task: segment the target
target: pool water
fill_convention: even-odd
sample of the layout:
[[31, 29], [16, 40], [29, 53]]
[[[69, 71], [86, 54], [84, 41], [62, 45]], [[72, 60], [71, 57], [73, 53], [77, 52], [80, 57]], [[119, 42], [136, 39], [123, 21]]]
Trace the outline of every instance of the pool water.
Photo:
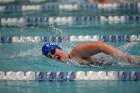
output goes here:
[[[29, 43], [2, 43], [0, 46], [1, 50], [0, 55], [1, 63], [0, 70], [5, 72], [10, 71], [25, 71], [23, 72], [32, 71], [60, 71], [65, 72], [72, 71], [76, 72], [77, 71], [126, 71], [140, 71], [139, 66], [131, 65], [123, 63], [118, 64], [108, 67], [102, 67], [86, 66], [82, 66], [74, 64], [66, 64], [59, 62], [55, 60], [52, 60], [41, 55], [41, 48], [44, 43], [33, 43], [27, 42]], [[34, 81], [30, 82], [22, 81], [11, 81], [13, 82], [5, 81], [1, 81], [0, 88], [2, 93], [18, 92], [23, 93], [27, 92], [32, 93], [45, 92], [50, 93], [55, 92], [53, 93], [58, 93], [62, 91], [63, 89], [63, 92], [72, 93], [72, 92], [76, 93], [95, 92], [105, 93], [120, 92], [135, 93], [139, 93], [139, 89], [140, 83], [139, 81], [85, 81], [63, 82], [38, 82]], [[80, 33], [83, 35], [94, 35], [95, 33], [99, 35], [102, 33], [105, 33], [102, 35], [107, 35], [111, 33], [111, 34], [116, 35], [120, 34], [120, 30], [124, 35], [129, 32], [134, 34], [139, 34], [139, 31], [136, 31], [136, 28], [131, 26], [131, 31], [129, 26], [125, 26], [122, 31], [122, 26], [113, 27], [109, 26], [111, 27], [102, 26], [102, 28], [98, 28], [100, 27], [98, 26], [94, 27], [74, 27], [76, 28], [68, 27], [61, 27], [62, 31], [63, 31], [69, 35], [73, 35], [75, 33], [74, 35], [82, 35]], [[13, 35], [17, 36], [21, 35], [26, 36], [27, 33], [31, 35], [35, 34], [39, 35], [43, 35], [44, 32], [47, 35], [51, 34], [50, 35], [54, 34], [47, 28], [45, 26], [44, 28], [34, 27], [25, 27], [21, 28], [26, 30], [20, 31], [21, 27], [11, 27], [5, 28], [1, 27], [1, 33], [6, 36], [7, 35], [9, 36], [10, 34], [6, 34], [7, 32], [11, 33], [11, 36]], [[121, 50], [125, 50], [124, 51], [134, 55], [138, 55], [140, 54], [139, 49], [140, 44], [136, 42], [134, 43], [137, 43], [133, 45], [134, 42], [107, 42], [119, 48], [124, 45], [129, 45]], [[72, 47], [76, 45], [82, 43], [86, 43], [84, 42], [70, 42], [68, 45], [63, 47], [66, 52], [70, 51]], [[63, 45], [62, 43], [58, 43], [59, 45]], [[129, 46], [134, 45], [131, 47]], [[114, 61], [118, 62], [117, 60]], [[9, 30], [12, 29], [11, 31]]]
[[58, 93], [64, 91], [62, 92], [73, 93], [83, 93], [87, 92], [92, 93], [92, 92], [105, 93], [110, 93], [114, 92], [115, 93], [120, 92], [120, 93], [124, 92], [129, 93], [139, 93], [139, 87], [138, 87], [140, 84], [138, 81], [126, 81], [122, 82], [114, 81], [83, 81], [67, 82], [32, 82], [30, 83], [18, 81], [18, 83], [16, 82], [10, 82], [10, 84], [6, 82], [1, 82], [1, 93], [5, 93], [5, 92], [9, 93], [11, 92], [20, 93], [18, 92], [25, 93], [45, 93], [47, 90], [47, 93]]
[[[109, 56], [102, 54], [101, 55], [106, 61], [111, 62], [115, 62], [115, 65], [102, 67], [96, 66], [85, 66], [76, 64], [74, 60], [69, 63], [63, 63], [47, 58], [42, 55], [41, 50], [42, 46], [47, 42], [15, 42], [11, 43], [0, 43], [0, 70], [5, 72], [10, 71], [21, 71], [25, 72], [30, 71], [35, 71], [33, 72], [40, 71], [44, 72], [51, 71], [60, 71], [65, 72], [72, 71], [76, 72], [77, 71], [119, 71], [140, 71], [140, 66], [136, 65], [132, 65], [125, 62], [122, 62]], [[37, 93], [58, 93], [62, 92], [73, 93], [84, 93], [86, 92], [91, 93], [95, 92], [96, 93], [126, 93], [140, 93], [140, 81], [108, 81], [104, 80], [90, 81], [76, 81], [68, 82], [70, 81], [63, 82], [55, 81], [49, 82], [27, 81], [0, 81], [0, 93]], [[140, 23], [135, 23], [127, 22], [129, 23], [107, 24], [103, 24], [99, 23], [84, 24], [66, 25], [60, 25], [42, 26], [38, 25], [34, 26], [24, 26], [0, 27], [0, 37], [29, 36], [43, 36], [64, 35], [69, 37], [73, 35], [77, 36], [84, 35], [84, 36], [89, 35], [93, 36], [94, 35], [140, 35]], [[23, 14], [11, 13], [6, 13], [0, 14], [0, 18], [7, 17], [7, 18], [12, 17], [28, 16], [33, 17], [38, 16], [36, 17], [49, 16], [61, 16], [61, 15], [65, 16], [76, 15], [76, 16], [83, 15], [97, 16], [100, 15], [106, 16], [113, 15], [139, 15], [139, 11], [132, 11], [128, 12], [118, 11], [114, 13], [113, 12], [107, 13], [105, 11], [99, 12], [101, 11], [96, 11], [96, 13], [91, 13], [89, 10], [87, 14], [81, 11], [76, 12], [63, 12], [58, 14], [55, 12], [44, 13], [40, 14], [39, 12], [35, 13], [31, 12]], [[111, 44], [117, 48], [118, 48], [125, 52], [136, 56], [140, 55], [139, 49], [140, 49], [140, 42], [105, 42]], [[68, 52], [75, 46], [82, 43], [90, 42], [92, 41], [84, 41], [70, 42], [67, 40], [62, 40], [62, 42], [52, 42], [59, 45], [63, 48], [65, 52]]]

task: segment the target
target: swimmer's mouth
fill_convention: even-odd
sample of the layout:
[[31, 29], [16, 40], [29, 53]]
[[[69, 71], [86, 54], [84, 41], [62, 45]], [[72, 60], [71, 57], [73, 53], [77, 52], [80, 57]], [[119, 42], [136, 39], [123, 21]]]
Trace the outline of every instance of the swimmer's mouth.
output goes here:
[[60, 55], [57, 59], [60, 60], [61, 59]]
[[62, 58], [58, 55], [57, 54], [54, 58], [58, 60], [60, 60]]

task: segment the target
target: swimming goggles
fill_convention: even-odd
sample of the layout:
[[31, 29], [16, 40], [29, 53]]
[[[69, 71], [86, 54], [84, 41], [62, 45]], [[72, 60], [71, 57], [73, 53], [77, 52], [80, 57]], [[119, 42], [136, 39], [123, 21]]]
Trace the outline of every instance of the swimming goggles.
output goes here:
[[[48, 58], [52, 58], [51, 54], [52, 55], [54, 55], [56, 51], [56, 49], [54, 49], [50, 51], [47, 56]], [[56, 58], [56, 59], [60, 60], [60, 56]]]

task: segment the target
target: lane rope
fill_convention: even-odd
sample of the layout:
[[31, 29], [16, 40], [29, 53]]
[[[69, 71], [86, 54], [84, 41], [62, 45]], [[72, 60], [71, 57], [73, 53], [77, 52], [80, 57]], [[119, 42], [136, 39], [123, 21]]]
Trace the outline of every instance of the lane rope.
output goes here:
[[[116, 3], [102, 4], [98, 4], [86, 3], [72, 4], [68, 4], [52, 3], [45, 3], [47, 4], [39, 5], [41, 4], [35, 5], [14, 5], [0, 6], [0, 12], [18, 12], [33, 11], [63, 11], [61, 10], [68, 11], [84, 10], [104, 10], [108, 11], [123, 10], [136, 10], [140, 9], [140, 3]], [[36, 3], [34, 2], [38, 3], [43, 2], [46, 0], [42, 0], [39, 2], [38, 0], [34, 1], [36, 0], [29, 0], [29, 3]], [[3, 1], [7, 1], [9, 0], [5, 0]]]
[[32, 17], [20, 18], [1, 18], [0, 21], [0, 26], [19, 26], [26, 25], [24, 26], [35, 25], [51, 25], [55, 24], [60, 25], [68, 25], [83, 24], [87, 24], [96, 23], [107, 24], [105, 23], [111, 24], [126, 23], [128, 22], [133, 23], [139, 23], [140, 21], [140, 17], [139, 15], [136, 15], [132, 16], [106, 16], [108, 17], [104, 16], [77, 16], [61, 17], [34, 17], [30, 18]]
[[[85, 36], [81, 35], [77, 36], [73, 35], [71, 37], [70, 35], [67, 39], [69, 40], [67, 41], [73, 42], [88, 41], [94, 41], [92, 42], [96, 41], [109, 42], [139, 42], [140, 40], [140, 35], [92, 35], [94, 36], [88, 35]], [[18, 43], [33, 42], [37, 42], [35, 43], [40, 42], [62, 42], [64, 39], [64, 37], [58, 36], [15, 36], [11, 37], [0, 37], [0, 43], [14, 43], [18, 42]]]
[[45, 72], [38, 72], [40, 71], [36, 72], [30, 71], [25, 72], [21, 71], [13, 72], [15, 71], [10, 71], [6, 72], [0, 71], [0, 80], [24, 80], [29, 81], [27, 80], [43, 81], [66, 81], [83, 80], [121, 80], [119, 81], [131, 80], [135, 81], [140, 80], [140, 72], [134, 71], [129, 72], [121, 71], [107, 71], [109, 72], [103, 71], [97, 71], [99, 72], [92, 71], [88, 71], [86, 72], [82, 71], [72, 72], [74, 71], [64, 72], [58, 72], [60, 71], [56, 72], [51, 71]]

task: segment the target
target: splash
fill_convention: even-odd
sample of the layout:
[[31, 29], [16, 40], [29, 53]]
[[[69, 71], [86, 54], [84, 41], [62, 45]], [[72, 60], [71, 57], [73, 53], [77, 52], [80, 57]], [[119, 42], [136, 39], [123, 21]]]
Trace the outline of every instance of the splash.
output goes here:
[[[50, 29], [51, 32], [55, 34], [52, 35], [58, 35], [62, 37], [63, 39], [61, 43], [60, 42], [60, 46], [63, 46], [63, 48], [66, 52], [67, 51], [71, 50], [70, 47], [76, 45], [73, 43], [69, 42], [68, 37], [69, 36], [65, 33], [64, 32], [63, 30], [53, 25], [50, 25], [48, 29]], [[37, 46], [36, 46], [32, 49], [30, 49], [26, 51], [19, 51], [21, 52], [17, 55], [13, 55], [10, 57], [16, 57], [14, 56], [19, 57], [24, 57], [29, 56], [34, 58], [42, 56], [41, 50], [41, 46], [39, 45]], [[129, 65], [125, 63], [127, 62], [123, 62], [116, 58], [111, 57], [113, 56], [106, 55], [102, 53], [98, 54], [97, 57], [99, 57], [105, 60], [105, 62], [112, 62], [116, 63], [116, 62], [122, 65]], [[134, 46], [138, 44], [140, 42], [131, 42], [127, 43], [119, 47], [119, 49], [126, 53]], [[79, 63], [75, 60], [70, 60], [66, 62], [68, 63], [66, 64], [72, 65], [70, 64], [75, 65], [81, 67], [86, 67], [86, 66], [78, 64]], [[69, 45], [71, 46], [68, 46]]]
[[33, 49], [25, 51], [21, 51], [18, 55], [20, 57], [28, 56], [37, 57], [41, 55], [42, 55], [40, 51], [41, 51], [40, 47], [38, 46], [36, 47], [33, 48]]
[[49, 28], [50, 26], [52, 33], [53, 31], [55, 36], [56, 35], [61, 36], [63, 40], [62, 41], [62, 45], [68, 45], [69, 43], [68, 35], [66, 33], [65, 34], [63, 30], [59, 28], [54, 26], [55, 25], [50, 25]]
[[[23, 51], [21, 50], [19, 54], [11, 55], [10, 58], [19, 57], [24, 57], [28, 56], [33, 57], [37, 57], [42, 56], [41, 50], [41, 46], [40, 45], [36, 45], [34, 48], [26, 50], [27, 51]], [[62, 37], [62, 41], [60, 46], [67, 46], [69, 44], [68, 35], [61, 30], [63, 29], [58, 28], [53, 25], [50, 25], [48, 29], [51, 30], [52, 33], [55, 33], [53, 35], [57, 36], [61, 36]], [[64, 51], [66, 49], [67, 51], [67, 47], [63, 47]], [[21, 33], [23, 30], [24, 29], [21, 29]], [[58, 43], [57, 41], [56, 43]]]
[[[122, 66], [127, 65], [131, 65], [129, 64], [128, 63], [117, 58], [113, 57], [109, 55], [106, 55], [102, 53], [101, 53], [97, 55], [98, 57], [104, 59], [106, 63], [107, 62], [113, 62]], [[139, 44], [139, 42], [131, 42], [127, 43], [117, 48], [119, 49], [125, 53], [127, 54], [133, 46], [137, 46], [135, 45]]]
[[20, 51], [20, 53], [11, 55], [10, 58], [23, 57], [21, 58], [26, 57], [28, 57], [26, 56], [31, 57], [38, 57], [42, 55], [40, 51], [41, 51], [40, 46], [36, 46], [32, 49], [30, 49], [26, 51]]
[[119, 49], [125, 52], [129, 52], [131, 50], [129, 49], [136, 45], [140, 43], [138, 42], [130, 42], [128, 43], [127, 43], [122, 46], [117, 49]]

